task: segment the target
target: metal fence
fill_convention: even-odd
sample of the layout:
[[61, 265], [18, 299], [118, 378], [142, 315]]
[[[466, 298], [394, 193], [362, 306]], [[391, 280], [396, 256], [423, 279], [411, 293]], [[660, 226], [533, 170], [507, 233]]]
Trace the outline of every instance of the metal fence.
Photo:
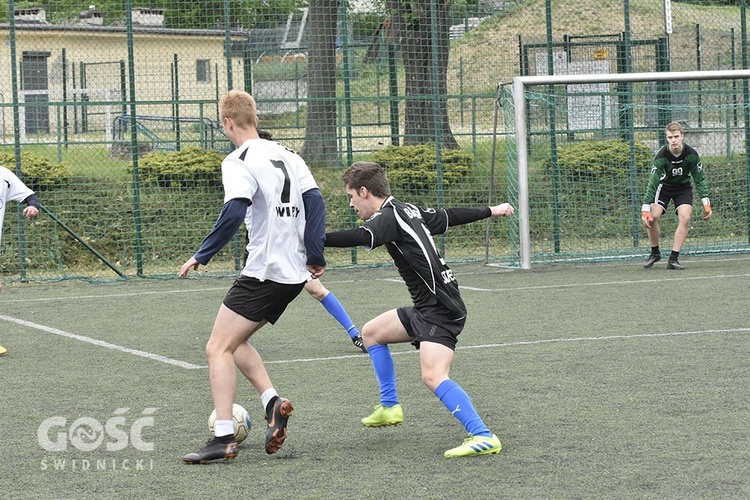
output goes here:
[[[230, 88], [246, 89], [257, 98], [262, 128], [269, 130], [274, 138], [300, 151], [312, 166], [327, 199], [330, 229], [348, 227], [354, 222], [339, 182], [339, 169], [389, 146], [428, 143], [436, 149], [436, 189], [421, 189], [416, 195], [422, 204], [475, 205], [507, 196], [506, 165], [494, 139], [505, 140], [506, 128], [497, 118], [497, 85], [519, 75], [574, 73], [747, 69], [747, 1], [704, 0], [700, 2], [503, 0], [467, 2], [460, 6], [439, 0], [393, 1], [387, 11], [376, 2], [345, 0], [339, 4], [226, 0], [194, 4], [156, 1], [145, 7], [110, 0], [81, 11], [68, 2], [50, 1], [43, 7], [18, 7], [11, 1], [0, 26], [0, 150], [3, 164], [29, 182], [46, 208], [32, 224], [7, 211], [0, 251], [0, 277], [6, 281], [85, 277], [93, 279], [170, 274], [193, 252], [219, 212], [222, 196], [220, 186], [204, 183], [163, 186], [145, 181], [138, 167], [148, 155], [181, 151], [191, 147], [227, 151], [230, 147], [218, 122], [218, 99]], [[448, 260], [516, 261], [504, 226], [456, 228], [439, 242]], [[444, 185], [440, 150], [459, 148], [471, 154], [472, 168], [459, 184]], [[242, 240], [217, 256], [207, 270], [212, 274], [234, 274], [242, 256]], [[331, 252], [333, 265], [378, 264], [388, 260], [381, 252]], [[699, 85], [690, 89], [688, 107], [674, 91], [675, 107], [701, 113], [701, 99], [715, 99], [715, 89], [703, 93]], [[38, 172], [46, 163], [65, 166], [60, 177], [48, 179]], [[742, 93], [733, 87], [717, 98], [735, 98]], [[658, 127], [657, 117], [644, 117], [644, 127]], [[695, 128], [711, 124], [695, 114]], [[615, 129], [619, 124], [604, 121], [599, 128]], [[729, 126], [743, 127], [741, 116]]]

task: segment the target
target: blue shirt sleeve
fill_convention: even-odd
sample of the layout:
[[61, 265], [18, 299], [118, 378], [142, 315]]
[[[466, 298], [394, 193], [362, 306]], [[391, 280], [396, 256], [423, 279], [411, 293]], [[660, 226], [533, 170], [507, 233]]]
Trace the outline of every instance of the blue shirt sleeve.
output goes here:
[[243, 222], [248, 208], [250, 205], [250, 200], [235, 198], [225, 203], [219, 216], [210, 233], [203, 241], [199, 249], [194, 256], [197, 262], [205, 266], [215, 254], [219, 251], [232, 239]]
[[325, 202], [319, 189], [315, 188], [307, 191], [302, 195], [305, 209], [306, 221], [304, 240], [307, 256], [307, 265], [316, 265], [325, 266], [326, 262], [324, 256], [324, 245], [326, 237], [325, 232]]

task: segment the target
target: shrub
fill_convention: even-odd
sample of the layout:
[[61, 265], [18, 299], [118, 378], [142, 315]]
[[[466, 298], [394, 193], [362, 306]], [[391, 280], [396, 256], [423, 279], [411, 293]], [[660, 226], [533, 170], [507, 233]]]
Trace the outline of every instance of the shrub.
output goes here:
[[[72, 169], [67, 165], [63, 163], [53, 163], [47, 158], [36, 156], [23, 150], [21, 153], [21, 169], [23, 182], [32, 190], [39, 190], [40, 188], [67, 184], [72, 176]], [[15, 172], [15, 157], [12, 153], [4, 152], [0, 154], [0, 164]]]
[[180, 150], [169, 152], [155, 152], [147, 155], [139, 162], [139, 177], [143, 182], [156, 184], [160, 186], [176, 188], [209, 187], [216, 187], [221, 186], [221, 164], [224, 154], [215, 150], [208, 150], [197, 147], [186, 147]]
[[[385, 149], [373, 152], [371, 160], [380, 164], [387, 173], [391, 187], [399, 191], [415, 194], [422, 194], [426, 191], [430, 192], [434, 190], [437, 183], [437, 163], [436, 152], [434, 144], [407, 146], [389, 146]], [[471, 171], [473, 159], [470, 153], [459, 150], [441, 150], [442, 181], [445, 188], [458, 184]]]

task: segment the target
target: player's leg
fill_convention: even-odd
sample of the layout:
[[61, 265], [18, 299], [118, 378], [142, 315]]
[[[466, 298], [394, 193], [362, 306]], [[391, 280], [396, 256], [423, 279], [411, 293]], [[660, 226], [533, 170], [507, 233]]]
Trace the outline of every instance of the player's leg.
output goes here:
[[305, 285], [305, 289], [310, 295], [321, 303], [329, 314], [340, 323], [347, 333], [355, 346], [359, 348], [366, 353], [366, 350], [360, 333], [337, 297], [322, 284], [319, 279], [315, 279], [308, 281]]
[[661, 256], [659, 247], [660, 235], [660, 229], [659, 220], [664, 212], [664, 208], [658, 203], [653, 203], [651, 206], [651, 217], [652, 215], [651, 227], [647, 229], [651, 251], [646, 263], [643, 266], [650, 269], [657, 261], [661, 260]]
[[[501, 441], [487, 427], [476, 411], [469, 396], [458, 383], [447, 377], [447, 369], [453, 356], [453, 352], [450, 348], [436, 343], [422, 342], [420, 352], [423, 382], [432, 389], [435, 394], [454, 417], [462, 424], [469, 435], [462, 444], [445, 452], [444, 456], [448, 458], [489, 454], [495, 454], [501, 452]], [[436, 387], [432, 388], [436, 381], [442, 379]]]
[[682, 204], [677, 207], [678, 224], [675, 231], [672, 249], [668, 262], [667, 267], [669, 269], [683, 270], [685, 268], [678, 260], [681, 249], [688, 234], [692, 211], [692, 205], [688, 204]]
[[394, 309], [382, 314], [365, 324], [362, 330], [363, 337], [380, 387], [380, 404], [375, 407], [375, 411], [369, 416], [362, 419], [362, 425], [370, 427], [375, 427], [400, 424], [403, 420], [403, 411], [399, 402], [396, 385], [395, 364], [387, 344], [405, 342], [412, 340], [398, 315], [398, 310]]
[[262, 325], [241, 316], [222, 304], [217, 315], [206, 349], [209, 367], [209, 382], [215, 409], [217, 413], [214, 429], [214, 437], [200, 451], [183, 456], [183, 461], [190, 463], [202, 463], [221, 458], [227, 460], [237, 456], [237, 444], [234, 440], [234, 427], [232, 417], [232, 408], [236, 387], [236, 374], [234, 354], [238, 347], [248, 339]]

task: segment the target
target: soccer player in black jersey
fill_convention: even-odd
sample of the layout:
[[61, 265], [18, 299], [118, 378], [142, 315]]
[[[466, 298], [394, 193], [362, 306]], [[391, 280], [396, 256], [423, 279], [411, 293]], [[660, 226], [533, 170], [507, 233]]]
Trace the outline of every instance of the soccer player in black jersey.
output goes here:
[[647, 229], [652, 252], [643, 267], [650, 268], [661, 259], [659, 247], [660, 230], [659, 219], [665, 213], [670, 200], [673, 200], [678, 220], [678, 225], [674, 235], [672, 250], [667, 265], [667, 269], [682, 270], [686, 268], [678, 261], [679, 254], [688, 233], [692, 211], [693, 198], [691, 178], [701, 199], [704, 211], [703, 220], [710, 218], [712, 212], [707, 185], [702, 164], [696, 150], [683, 142], [684, 137], [681, 125], [675, 122], [668, 124], [665, 131], [668, 144], [661, 148], [655, 157], [644, 199], [642, 210], [642, 220]]
[[363, 245], [367, 250], [385, 245], [410, 293], [414, 306], [396, 308], [381, 314], [364, 325], [362, 334], [380, 386], [380, 403], [372, 414], [361, 421], [364, 426], [375, 427], [400, 424], [403, 420], [403, 411], [398, 399], [394, 362], [387, 344], [409, 342], [420, 350], [420, 362], [423, 382], [461, 423], [470, 435], [461, 445], [445, 452], [446, 458], [500, 453], [501, 442], [488, 428], [476, 412], [468, 395], [449, 375], [457, 338], [466, 321], [466, 309], [453, 273], [436, 249], [432, 236], [444, 233], [448, 227], [467, 223], [494, 216], [511, 216], [515, 209], [506, 203], [492, 207], [472, 208], [427, 209], [399, 201], [393, 197], [384, 171], [377, 163], [356, 162], [344, 172], [343, 178], [350, 205], [365, 222], [357, 229], [327, 233], [325, 245], [331, 247], [349, 247]]

